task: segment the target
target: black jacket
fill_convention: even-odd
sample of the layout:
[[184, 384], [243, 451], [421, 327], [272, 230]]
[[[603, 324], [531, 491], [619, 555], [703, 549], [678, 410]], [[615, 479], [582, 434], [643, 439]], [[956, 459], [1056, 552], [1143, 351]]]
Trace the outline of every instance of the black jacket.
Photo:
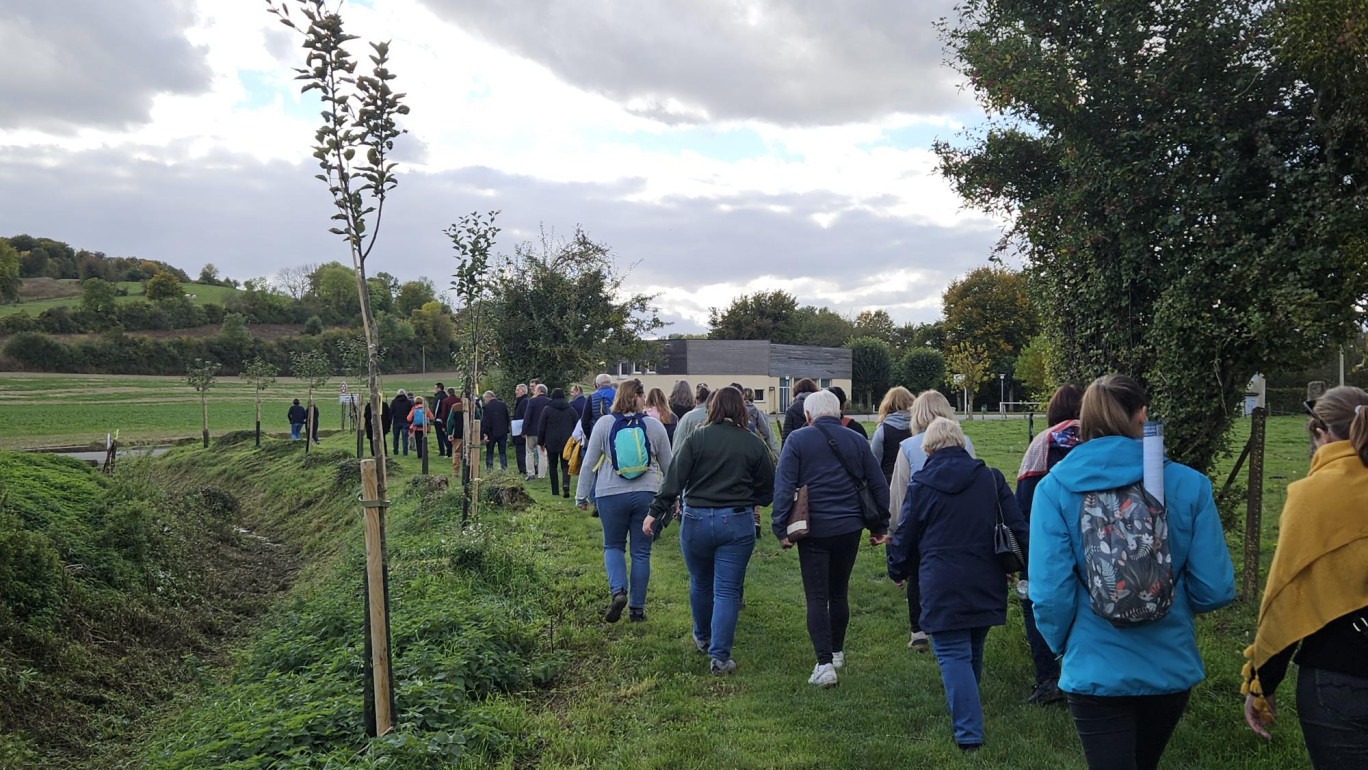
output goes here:
[[565, 445], [569, 440], [580, 417], [574, 409], [563, 397], [559, 399], [548, 399], [548, 404], [541, 410], [537, 430], [542, 445], [553, 462], [560, 457]]
[[541, 436], [539, 425], [544, 409], [552, 402], [549, 397], [540, 395], [526, 400], [527, 405], [523, 432], [525, 436]]
[[782, 439], [786, 441], [791, 434], [807, 425], [803, 404], [808, 394], [804, 393], [797, 395], [786, 410], [782, 433]]
[[529, 427], [526, 422], [529, 400], [528, 396], [523, 396], [515, 399], [515, 403], [511, 417], [512, 420], [523, 420], [522, 430], [513, 436], [516, 444], [521, 442]]
[[481, 435], [496, 440], [508, 435], [510, 428], [510, 419], [507, 404], [497, 398], [484, 405], [483, 414], [481, 421]]
[[401, 427], [407, 425], [407, 417], [412, 409], [413, 403], [407, 395], [400, 395], [392, 399], [390, 406], [393, 417]]
[[887, 551], [889, 577], [895, 580], [911, 579], [919, 585], [922, 612], [919, 624], [928, 633], [1001, 625], [1006, 622], [1007, 578], [995, 559], [994, 530], [999, 506], [1005, 523], [1016, 536], [1024, 552], [1028, 550], [1028, 530], [1014, 496], [1000, 472], [975, 459], [960, 447], [947, 447], [930, 454], [925, 466], [912, 477], [903, 506], [901, 522]]
[[[382, 425], [382, 430], [385, 435], [389, 435], [392, 425], [392, 413], [390, 405], [382, 401], [381, 403], [382, 409], [381, 415]], [[368, 400], [364, 405], [363, 416], [366, 435], [368, 440], [373, 439], [372, 419], [372, 410]]]
[[443, 390], [437, 390], [430, 400], [429, 407], [434, 412], [434, 416], [438, 422], [444, 424], [450, 407], [445, 403], [449, 395]]
[[307, 418], [307, 411], [305, 407], [298, 404], [293, 404], [288, 411], [288, 420], [292, 425], [305, 423]]

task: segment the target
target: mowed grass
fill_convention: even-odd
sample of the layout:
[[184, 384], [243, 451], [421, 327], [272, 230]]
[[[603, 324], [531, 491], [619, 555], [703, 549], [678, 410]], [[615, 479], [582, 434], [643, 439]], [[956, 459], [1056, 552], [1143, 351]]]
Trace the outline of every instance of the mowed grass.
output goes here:
[[[32, 316], [36, 316], [46, 310], [59, 307], [77, 307], [80, 303], [80, 293], [71, 296], [23, 301], [17, 303], [0, 305], [0, 317], [25, 312]], [[229, 287], [192, 283], [182, 283], [184, 294], [191, 295], [192, 304], [213, 304], [224, 305], [227, 299], [237, 294], [238, 290]], [[121, 303], [144, 298], [145, 285], [141, 282], [116, 282], [118, 289], [126, 291], [127, 295], [118, 296], [115, 301]], [[73, 279], [61, 279], [57, 283], [70, 284], [79, 287], [80, 281]]]
[[[707, 659], [691, 645], [687, 575], [679, 550], [678, 527], [671, 527], [655, 546], [646, 624], [573, 624], [561, 630], [583, 654], [572, 677], [542, 701], [534, 699], [523, 706], [538, 721], [544, 746], [535, 764], [545, 767], [888, 767], [947, 767], [1074, 768], [1084, 764], [1067, 708], [1024, 706], [1033, 677], [1018, 603], [1009, 601], [1009, 622], [989, 635], [982, 690], [988, 743], [975, 756], [963, 756], [954, 744], [935, 656], [908, 650], [905, 595], [886, 579], [883, 548], [863, 548], [851, 581], [852, 618], [846, 645], [847, 665], [839, 687], [825, 692], [805, 683], [815, 660], [806, 632], [804, 601], [796, 552], [783, 552], [767, 529], [750, 563], [734, 652], [740, 670], [723, 680], [707, 675]], [[1208, 670], [1165, 756], [1167, 768], [1307, 767], [1289, 689], [1273, 744], [1255, 738], [1243, 724], [1239, 688], [1240, 655], [1254, 627], [1255, 605], [1237, 604], [1198, 620], [1199, 642]], [[582, 592], [603, 604], [607, 599], [598, 521], [551, 496], [545, 482], [537, 482], [537, 509], [499, 522], [507, 535], [540, 549], [558, 574], [557, 589]], [[1300, 420], [1285, 417], [1270, 425], [1264, 546], [1265, 558], [1271, 553], [1284, 481], [1303, 476], [1306, 463]], [[985, 460], [1013, 478], [1027, 440], [1023, 422], [975, 422], [965, 424]], [[1239, 571], [1240, 535], [1231, 528], [1227, 537]], [[1247, 420], [1234, 428], [1247, 434]]]
[[[201, 435], [201, 408], [198, 394], [176, 377], [0, 373], [0, 449], [21, 449], [72, 446], [103, 445], [105, 434], [117, 431], [123, 442], [162, 442]], [[235, 376], [221, 378], [208, 394], [210, 436], [255, 427], [254, 389]], [[307, 401], [307, 386], [293, 377], [281, 377], [262, 393], [262, 430], [279, 434], [290, 430], [286, 415], [293, 398]], [[341, 427], [342, 409], [338, 402], [340, 377], [335, 377], [314, 394], [320, 408], [320, 430], [332, 430]], [[401, 388], [427, 396], [437, 381], [456, 380], [453, 374], [387, 375], [383, 387], [388, 398]], [[348, 382], [351, 393], [365, 384], [352, 380]]]

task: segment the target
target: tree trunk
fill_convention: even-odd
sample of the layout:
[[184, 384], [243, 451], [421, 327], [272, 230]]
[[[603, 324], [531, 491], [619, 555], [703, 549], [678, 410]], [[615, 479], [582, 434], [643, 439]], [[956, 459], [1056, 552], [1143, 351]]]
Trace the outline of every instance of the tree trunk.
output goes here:
[[258, 449], [260, 446], [261, 429], [260, 404], [260, 390], [258, 389], [256, 393], [255, 408], [255, 434], [255, 445]]
[[201, 390], [202, 414], [202, 431], [203, 447], [207, 449], [209, 446], [209, 434], [207, 412], [207, 397], [205, 392]]
[[312, 420], [315, 407], [312, 398], [312, 386], [308, 391], [306, 413], [306, 419], [304, 427], [304, 433], [306, 452], [306, 457], [310, 452], [310, 446], [312, 439]]

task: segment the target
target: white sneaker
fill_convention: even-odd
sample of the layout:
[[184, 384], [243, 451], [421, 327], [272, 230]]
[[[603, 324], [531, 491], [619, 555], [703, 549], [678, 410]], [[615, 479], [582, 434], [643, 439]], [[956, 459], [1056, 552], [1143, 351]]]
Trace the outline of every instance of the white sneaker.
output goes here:
[[809, 684], [825, 688], [833, 687], [838, 685], [838, 679], [836, 671], [832, 664], [817, 664], [809, 680]]
[[844, 655], [842, 651], [837, 651], [832, 654], [832, 666], [836, 669], [843, 669], [845, 664]]
[[928, 651], [930, 646], [929, 637], [925, 632], [911, 632], [908, 648], [913, 649], [919, 652], [924, 652]]

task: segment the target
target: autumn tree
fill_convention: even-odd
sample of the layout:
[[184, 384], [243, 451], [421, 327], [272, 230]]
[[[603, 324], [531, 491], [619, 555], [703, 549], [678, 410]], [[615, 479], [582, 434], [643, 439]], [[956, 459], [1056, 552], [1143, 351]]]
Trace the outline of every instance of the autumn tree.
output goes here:
[[1037, 323], [1028, 294], [1026, 279], [1023, 274], [995, 266], [982, 266], [948, 285], [942, 297], [943, 325], [946, 345], [953, 346], [969, 342], [982, 347], [994, 365], [1015, 356], [1035, 334]]
[[945, 383], [953, 388], [964, 392], [966, 401], [965, 407], [968, 414], [973, 414], [973, 400], [980, 386], [992, 375], [992, 361], [990, 355], [984, 347], [965, 342], [952, 345], [945, 355], [946, 370]]
[[155, 301], [182, 297], [184, 293], [180, 282], [172, 273], [165, 271], [159, 271], [145, 283], [145, 295], [148, 300]]
[[798, 305], [795, 296], [781, 290], [769, 291], [736, 297], [726, 309], [709, 308], [709, 337], [713, 339], [766, 340], [777, 343], [792, 344], [797, 340], [795, 324]]

